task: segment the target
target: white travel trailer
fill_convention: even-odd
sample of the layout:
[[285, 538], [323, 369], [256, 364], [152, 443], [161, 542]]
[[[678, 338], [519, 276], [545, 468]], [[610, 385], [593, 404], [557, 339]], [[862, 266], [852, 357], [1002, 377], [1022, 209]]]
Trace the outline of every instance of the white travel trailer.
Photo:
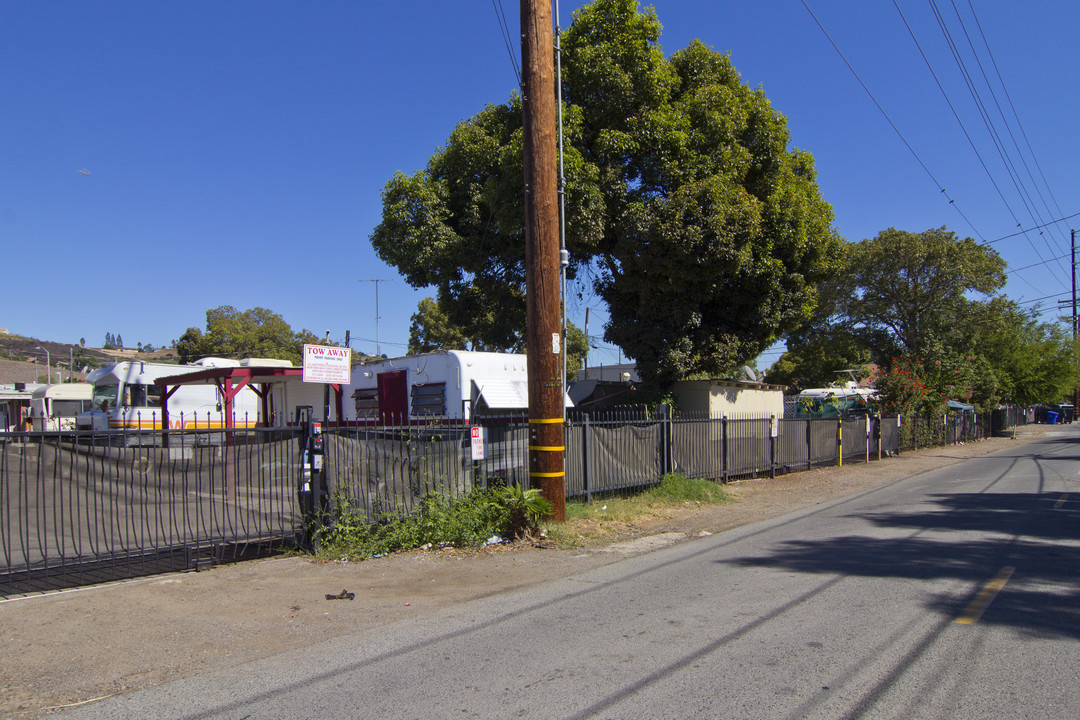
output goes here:
[[837, 371], [850, 376], [849, 380], [822, 388], [804, 389], [796, 398], [795, 418], [806, 418], [865, 417], [870, 410], [870, 404], [879, 396], [874, 388], [861, 387], [855, 378], [854, 370]]
[[76, 416], [90, 409], [93, 392], [93, 385], [89, 383], [67, 383], [42, 386], [34, 391], [30, 403], [29, 411], [32, 422], [32, 429], [36, 431], [69, 431], [76, 429]]
[[[371, 361], [352, 366], [352, 383], [344, 389], [343, 419], [347, 421], [370, 422], [387, 425], [436, 417], [467, 422], [477, 413], [496, 413], [528, 409], [528, 391], [526, 355], [451, 350], [439, 352]], [[564, 392], [564, 402], [572, 404]]]
[[[135, 361], [118, 362], [94, 370], [85, 378], [93, 387], [92, 409], [77, 416], [77, 427], [81, 430], [148, 430], [161, 429], [160, 391], [154, 382], [160, 378], [196, 372], [210, 368], [239, 366], [239, 361], [220, 358], [204, 358], [191, 365], [181, 365]], [[168, 423], [170, 428], [219, 428], [225, 426], [223, 397], [216, 385], [182, 385], [168, 399]], [[244, 387], [233, 400], [233, 427], [255, 427], [259, 410], [258, 398], [252, 390]]]

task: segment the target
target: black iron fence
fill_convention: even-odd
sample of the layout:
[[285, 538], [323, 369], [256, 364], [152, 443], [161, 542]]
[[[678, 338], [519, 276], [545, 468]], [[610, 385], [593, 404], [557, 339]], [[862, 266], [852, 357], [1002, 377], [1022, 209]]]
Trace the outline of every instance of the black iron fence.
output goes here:
[[172, 570], [192, 569], [277, 548], [299, 540], [303, 528], [296, 495], [301, 471], [297, 443], [291, 430], [249, 430], [226, 433], [189, 430], [171, 433], [167, 448], [158, 432], [125, 433], [34, 432], [0, 435], [0, 595], [81, 585]]
[[[416, 512], [424, 498], [435, 493], [451, 497], [499, 484], [528, 485], [529, 428], [526, 416], [475, 419], [479, 430], [445, 419], [380, 426], [323, 427], [320, 463], [311, 455], [304, 428], [223, 430], [219, 428], [130, 432], [29, 432], [0, 434], [0, 595], [38, 591], [174, 570], [194, 569], [302, 543], [313, 529], [309, 523], [331, 521], [345, 511], [363, 514], [372, 522]], [[977, 440], [1026, 420], [1024, 414], [985, 416], [830, 420], [717, 417], [669, 414], [663, 410], [573, 415], [564, 426], [566, 490], [569, 499], [628, 492], [657, 483], [670, 471], [719, 481], [797, 471], [820, 466], [866, 462], [924, 445]], [[480, 433], [484, 457], [474, 459], [473, 430]]]

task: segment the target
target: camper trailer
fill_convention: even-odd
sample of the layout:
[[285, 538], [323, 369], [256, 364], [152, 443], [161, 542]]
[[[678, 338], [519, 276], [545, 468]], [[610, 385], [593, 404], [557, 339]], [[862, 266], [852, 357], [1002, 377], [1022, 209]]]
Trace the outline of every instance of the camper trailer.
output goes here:
[[76, 419], [79, 414], [90, 409], [94, 386], [88, 383], [67, 383], [44, 386], [33, 391], [29, 410], [33, 431], [69, 431], [76, 429]]
[[828, 387], [803, 390], [796, 398], [795, 418], [834, 418], [841, 417], [847, 419], [866, 416], [870, 411], [872, 401], [878, 397], [875, 389], [859, 387], [854, 380]]
[[[495, 415], [528, 409], [528, 391], [526, 355], [451, 350], [439, 352], [371, 361], [352, 366], [352, 383], [344, 390], [343, 418], [348, 421], [387, 425], [436, 418], [468, 422], [477, 414]], [[572, 404], [564, 392], [565, 403]]]
[[[218, 358], [205, 358], [189, 365], [181, 365], [135, 361], [118, 362], [94, 370], [85, 379], [93, 386], [92, 409], [77, 416], [77, 428], [81, 430], [161, 430], [160, 391], [154, 382], [159, 378], [191, 373], [215, 367], [239, 366], [239, 361]], [[215, 384], [180, 385], [168, 400], [169, 428], [217, 428], [225, 426], [221, 393]], [[258, 417], [259, 405], [257, 396], [250, 388], [243, 388], [233, 400], [233, 427], [255, 427]]]

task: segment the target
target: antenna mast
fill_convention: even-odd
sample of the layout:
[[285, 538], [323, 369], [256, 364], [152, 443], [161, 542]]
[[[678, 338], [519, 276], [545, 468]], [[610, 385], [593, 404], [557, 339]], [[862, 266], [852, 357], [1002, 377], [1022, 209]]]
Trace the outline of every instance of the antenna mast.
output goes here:
[[378, 286], [379, 282], [387, 282], [389, 279], [360, 279], [359, 282], [370, 282], [374, 283], [375, 289], [375, 315], [374, 317], [376, 325], [376, 357], [381, 357], [381, 350], [379, 338], [379, 322], [380, 318], [379, 311]]

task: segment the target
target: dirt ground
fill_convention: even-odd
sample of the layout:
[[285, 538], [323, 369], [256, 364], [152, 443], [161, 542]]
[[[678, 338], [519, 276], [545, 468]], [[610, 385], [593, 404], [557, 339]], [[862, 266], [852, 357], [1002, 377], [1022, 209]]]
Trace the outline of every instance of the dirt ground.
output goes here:
[[[1051, 425], [1020, 427], [1015, 437], [913, 452], [882, 461], [731, 483], [739, 502], [719, 506], [678, 508], [665, 517], [625, 530], [615, 543], [589, 549], [559, 550], [525, 544], [470, 550], [443, 549], [410, 552], [362, 562], [321, 564], [304, 557], [275, 558], [217, 567], [205, 572], [171, 574], [114, 584], [0, 601], [0, 718], [39, 718], [57, 709], [195, 674], [209, 672], [347, 634], [358, 634], [447, 605], [573, 574], [650, 548], [650, 541], [672, 542], [715, 533], [841, 497], [973, 457], [1005, 449], [1053, 429]], [[356, 594], [353, 600], [325, 598], [344, 591]]]

